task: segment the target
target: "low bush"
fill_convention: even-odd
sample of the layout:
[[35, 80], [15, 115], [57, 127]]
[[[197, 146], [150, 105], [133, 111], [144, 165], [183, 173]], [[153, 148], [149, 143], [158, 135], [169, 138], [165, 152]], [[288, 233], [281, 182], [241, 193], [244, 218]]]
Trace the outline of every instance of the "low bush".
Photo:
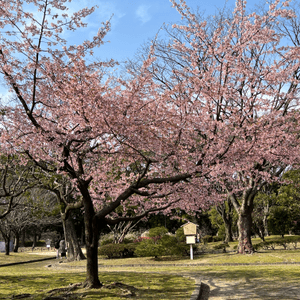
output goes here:
[[149, 231], [148, 236], [149, 237], [161, 237], [165, 236], [168, 232], [167, 228], [166, 228], [162, 226], [160, 227], [151, 228]]
[[134, 252], [137, 245], [138, 244], [132, 243], [128, 243], [130, 244], [107, 244], [99, 247], [98, 252], [99, 255], [102, 255], [107, 257], [108, 258], [119, 258], [132, 257], [134, 256]]
[[222, 250], [224, 254], [225, 252], [226, 254], [226, 248], [230, 247], [229, 246], [229, 244], [227, 243], [221, 243], [213, 246], [213, 249], [218, 250]]
[[133, 233], [127, 234], [123, 240], [123, 241], [116, 242], [119, 240], [120, 236], [113, 236], [115, 235], [111, 232], [106, 234], [101, 235], [100, 239], [99, 240], [99, 245], [104, 245], [116, 243], [126, 244], [133, 243], [134, 241], [138, 236], [138, 234]]
[[175, 235], [178, 241], [181, 242], [185, 242], [186, 240], [186, 235], [185, 237], [183, 227], [181, 227], [176, 231]]
[[124, 238], [123, 242], [121, 243], [125, 244], [129, 244], [134, 242], [135, 238]]
[[213, 242], [219, 242], [224, 240], [224, 236], [213, 236], [212, 239]]
[[167, 235], [166, 235], [159, 239], [155, 238], [144, 239], [137, 244], [135, 251], [135, 255], [143, 257], [147, 257], [152, 256], [156, 258], [160, 256], [183, 256], [189, 254], [189, 246], [184, 242], [179, 242], [176, 237]]
[[163, 255], [164, 255], [164, 251], [163, 247], [161, 243], [156, 243], [158, 242], [153, 239], [143, 239], [142, 241], [138, 242], [135, 251], [135, 255], [142, 257], [146, 257], [151, 256], [157, 257]]
[[210, 235], [206, 235], [202, 237], [202, 240], [204, 244], [206, 244], [212, 242], [213, 242], [213, 237]]
[[300, 236], [287, 236], [289, 237], [280, 238], [276, 238], [267, 240], [254, 245], [253, 246], [255, 250], [263, 249], [266, 250], [274, 250], [279, 246], [283, 247], [285, 250], [292, 246], [295, 249], [297, 249], [297, 243], [300, 242]]
[[157, 258], [159, 256], [180, 256], [187, 255], [189, 250], [189, 246], [185, 242], [185, 237], [183, 233], [183, 229], [181, 228], [177, 231], [175, 236], [169, 235], [167, 229], [164, 227], [157, 227], [149, 230], [148, 237], [140, 238], [136, 240], [137, 244], [135, 251], [135, 255], [140, 256], [149, 257], [147, 256], [152, 256]]
[[100, 245], [102, 246], [110, 244], [113, 244], [114, 243], [114, 239], [112, 238], [106, 238], [108, 239], [104, 239], [100, 241]]
[[[35, 247], [45, 247], [46, 245], [45, 241], [40, 240], [42, 241], [37, 241]], [[32, 241], [27, 241], [23, 244], [26, 244], [23, 246], [28, 247], [32, 247], [33, 243]]]

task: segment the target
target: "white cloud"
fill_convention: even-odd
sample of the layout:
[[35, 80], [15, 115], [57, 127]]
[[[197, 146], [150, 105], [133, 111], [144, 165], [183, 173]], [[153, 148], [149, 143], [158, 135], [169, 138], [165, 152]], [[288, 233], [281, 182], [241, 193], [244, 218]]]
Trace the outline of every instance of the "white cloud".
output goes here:
[[150, 7], [151, 6], [144, 5], [140, 5], [137, 9], [135, 13], [137, 17], [143, 24], [151, 20], [151, 16], [148, 11]]
[[102, 2], [97, 1], [98, 9], [97, 7], [95, 12], [96, 18], [92, 15], [91, 21], [93, 22], [97, 21], [95, 20], [97, 17], [99, 24], [98, 22], [98, 26], [101, 22], [105, 22], [110, 19], [111, 19], [112, 27], [116, 26], [120, 19], [125, 16], [125, 13], [124, 13], [118, 9], [117, 5], [115, 3], [100, 1]]
[[3, 106], [10, 104], [8, 103], [11, 103], [12, 99], [13, 99], [14, 95], [13, 93], [8, 91], [9, 90], [5, 90], [5, 89], [0, 87], [0, 105], [4, 105]]

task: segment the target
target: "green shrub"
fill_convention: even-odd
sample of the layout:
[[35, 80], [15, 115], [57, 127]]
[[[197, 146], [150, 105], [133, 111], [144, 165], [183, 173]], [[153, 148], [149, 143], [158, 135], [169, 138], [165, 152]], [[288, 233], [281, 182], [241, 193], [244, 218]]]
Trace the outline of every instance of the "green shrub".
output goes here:
[[162, 226], [160, 227], [151, 228], [149, 231], [148, 236], [149, 237], [161, 237], [165, 236], [168, 232], [167, 228], [166, 228]]
[[186, 235], [185, 237], [183, 227], [181, 227], [176, 231], [175, 235], [178, 241], [181, 242], [186, 242]]
[[171, 236], [167, 235], [163, 237], [158, 241], [162, 244], [162, 245], [164, 249], [165, 253], [164, 255], [179, 256], [187, 255], [189, 250], [189, 244], [188, 246], [184, 240], [184, 242], [180, 241], [174, 236]]
[[148, 257], [152, 256], [156, 258], [160, 256], [180, 256], [188, 254], [189, 246], [184, 242], [179, 242], [177, 238], [169, 235], [166, 235], [160, 238], [156, 237], [157, 238], [150, 238], [141, 240], [137, 245], [135, 251], [135, 255], [139, 256]]
[[206, 235], [202, 237], [202, 240], [204, 244], [205, 244], [209, 243], [213, 241], [213, 237], [210, 235]]
[[208, 247], [207, 244], [198, 243], [200, 244], [195, 244], [195, 248], [197, 253], [206, 253], [208, 251]]
[[114, 243], [114, 239], [112, 238], [106, 238], [108, 239], [104, 239], [100, 241], [100, 244], [101, 246], [105, 245], [112, 244]]
[[225, 236], [213, 236], [212, 239], [213, 242], [219, 242], [224, 240]]
[[124, 238], [123, 242], [121, 243], [125, 244], [128, 244], [133, 243], [135, 238]]
[[161, 243], [157, 243], [157, 241], [153, 239], [145, 239], [143, 240], [137, 244], [134, 254], [141, 257], [145, 257], [152, 256], [157, 257], [163, 255], [164, 255], [164, 251], [163, 247]]
[[213, 249], [218, 250], [223, 250], [223, 253], [226, 253], [226, 248], [230, 246], [229, 245], [228, 243], [221, 243], [216, 245], [215, 246], [214, 244]]
[[123, 252], [122, 257], [132, 257], [134, 256], [134, 252], [136, 248], [137, 245], [134, 243], [126, 243], [128, 244], [124, 244], [124, 248]]
[[270, 240], [268, 241], [264, 241], [257, 244], [253, 245], [254, 250], [258, 250], [262, 249], [264, 250], [268, 250], [270, 249], [275, 250], [276, 245], [276, 241]]
[[116, 258], [133, 257], [135, 249], [137, 245], [135, 243], [131, 243], [129, 244], [109, 244], [101, 246], [98, 249], [98, 254], [101, 255], [105, 256], [109, 258]]
[[286, 237], [287, 240], [288, 238], [289, 243], [290, 243], [296, 251], [297, 248], [297, 243], [300, 242], [300, 237], [296, 236], [298, 237], [293, 236], [295, 237]]
[[217, 242], [218, 241], [224, 241], [226, 236], [225, 229], [225, 225], [223, 224], [220, 226], [219, 226], [217, 234], [218, 235], [213, 237], [213, 241]]
[[287, 236], [289, 237], [280, 238], [276, 238], [267, 240], [263, 242], [258, 243], [253, 246], [255, 250], [263, 249], [266, 250], [270, 250], [268, 249], [274, 250], [278, 246], [282, 246], [285, 250], [289, 248], [289, 246], [291, 246], [295, 249], [297, 248], [297, 244], [300, 240], [300, 236]]

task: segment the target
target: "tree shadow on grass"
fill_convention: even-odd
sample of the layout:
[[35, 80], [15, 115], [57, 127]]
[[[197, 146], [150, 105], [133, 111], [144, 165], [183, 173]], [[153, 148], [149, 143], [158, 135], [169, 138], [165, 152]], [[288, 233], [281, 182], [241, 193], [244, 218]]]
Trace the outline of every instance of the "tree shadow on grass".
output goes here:
[[[79, 282], [84, 280], [84, 274], [74, 274], [68, 277], [66, 273], [62, 274], [45, 274], [47, 275], [37, 274], [36, 275], [30, 274], [26, 275], [26, 270], [24, 270], [24, 274], [16, 275], [11, 275], [7, 274], [4, 276], [0, 276], [0, 299], [17, 299], [17, 295], [23, 295], [30, 294], [33, 299], [42, 299], [47, 296], [47, 291], [56, 288], [69, 285], [75, 282]], [[25, 297], [22, 299], [26, 299]]]
[[68, 299], [79, 299], [83, 297], [88, 297], [88, 299], [101, 299], [105, 297], [110, 297], [114, 299], [134, 298], [139, 299], [176, 299], [180, 300], [188, 298], [187, 295], [191, 294], [194, 288], [194, 281], [171, 275], [147, 273], [142, 275], [134, 272], [126, 273], [114, 272], [116, 273], [108, 273], [100, 274], [100, 279], [104, 284], [103, 288], [99, 289], [85, 289], [77, 283], [82, 282], [85, 278], [85, 274], [68, 273], [39, 275], [41, 274], [32, 275], [34, 274], [12, 275], [0, 276], [0, 299], [18, 299], [18, 296], [25, 295], [29, 295], [28, 299], [36, 299], [38, 300], [55, 298]]

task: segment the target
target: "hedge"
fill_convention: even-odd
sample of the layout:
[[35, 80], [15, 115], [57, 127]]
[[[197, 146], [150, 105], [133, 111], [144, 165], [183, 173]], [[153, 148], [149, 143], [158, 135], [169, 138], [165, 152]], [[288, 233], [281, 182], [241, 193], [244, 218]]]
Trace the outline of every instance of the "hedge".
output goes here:
[[228, 243], [222, 243], [220, 244], [215, 245], [214, 244], [213, 249], [218, 250], [223, 250], [223, 253], [226, 253], [226, 249], [227, 247], [228, 249], [229, 245]]
[[274, 249], [278, 246], [282, 246], [285, 250], [289, 248], [290, 244], [296, 251], [297, 247], [297, 243], [300, 242], [300, 236], [287, 236], [289, 237], [271, 239], [266, 241], [264, 241], [254, 245], [253, 246], [255, 250], [263, 249], [266, 250], [276, 250]]
[[179, 242], [176, 237], [167, 235], [160, 238], [152, 238], [144, 239], [138, 243], [135, 251], [135, 255], [147, 257], [151, 256], [155, 257], [162, 256], [183, 256], [189, 254], [189, 246], [184, 242]]
[[132, 257], [134, 256], [134, 252], [137, 245], [138, 244], [132, 243], [128, 243], [130, 244], [109, 244], [101, 246], [98, 249], [98, 254], [101, 255], [105, 256], [108, 258], [117, 258]]

